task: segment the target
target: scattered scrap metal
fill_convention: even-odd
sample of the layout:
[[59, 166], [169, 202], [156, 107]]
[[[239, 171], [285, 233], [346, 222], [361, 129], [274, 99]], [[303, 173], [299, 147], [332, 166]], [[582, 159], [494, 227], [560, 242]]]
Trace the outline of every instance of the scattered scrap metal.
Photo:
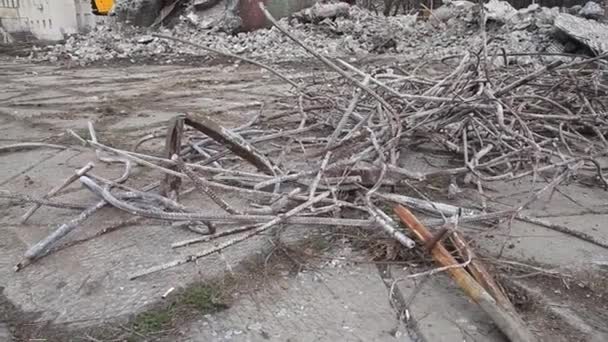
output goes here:
[[[190, 262], [221, 251], [280, 225], [346, 226], [383, 231], [409, 249], [417, 247], [413, 237], [421, 241], [433, 257], [482, 308], [512, 341], [535, 341], [534, 337], [521, 321], [500, 287], [480, 262], [457, 228], [459, 222], [479, 222], [518, 219], [534, 223], [608, 248], [606, 244], [580, 232], [525, 215], [521, 212], [541, 195], [574, 178], [608, 190], [602, 159], [607, 156], [608, 112], [608, 54], [592, 56], [564, 55], [549, 62], [542, 61], [552, 54], [535, 53], [543, 67], [514, 65], [510, 62], [518, 55], [505, 51], [488, 50], [488, 45], [443, 59], [450, 67], [433, 79], [416, 75], [417, 65], [408, 70], [390, 69], [363, 70], [340, 59], [330, 59], [313, 50], [279, 23], [261, 4], [260, 9], [279, 31], [340, 76], [330, 87], [310, 84], [293, 85], [295, 110], [272, 116], [258, 115], [240, 127], [228, 128], [205, 116], [186, 114], [174, 118], [167, 129], [165, 151], [161, 157], [106, 146], [98, 140], [93, 125], [89, 127], [90, 137], [75, 136], [97, 151], [100, 162], [125, 164], [125, 174], [117, 180], [110, 180], [94, 174], [92, 165], [85, 166], [41, 199], [12, 195], [2, 195], [37, 204], [24, 215], [23, 222], [42, 205], [74, 208], [51, 200], [53, 196], [76, 179], [99, 198], [75, 218], [29, 249], [16, 267], [17, 272], [53, 251], [63, 238], [103, 207], [109, 207], [132, 214], [134, 218], [105, 227], [96, 236], [148, 219], [171, 221], [174, 226], [187, 228], [200, 235], [189, 240], [173, 242], [173, 248], [217, 240], [216, 244], [204, 250], [131, 274], [132, 280]], [[477, 186], [480, 193], [489, 182], [540, 176], [551, 179], [544, 188], [532, 195], [527, 202], [508, 210], [496, 210], [483, 201], [475, 208], [462, 208], [399, 193], [398, 189], [413, 188], [433, 177], [446, 176]], [[458, 157], [462, 164], [452, 168], [423, 172], [401, 164], [399, 157], [413, 145], [447, 151]], [[160, 171], [166, 176], [141, 190], [127, 185], [133, 165]], [[224, 212], [211, 214], [181, 204], [179, 200], [195, 190], [218, 205]], [[259, 203], [243, 210], [233, 207], [227, 199], [226, 193], [257, 195]], [[399, 225], [381, 204], [390, 204], [410, 232]], [[442, 242], [449, 237], [460, 254], [459, 260], [454, 258]], [[421, 222], [406, 208], [435, 217]], [[444, 227], [439, 233], [434, 234], [425, 227]], [[1, 148], [5, 152], [12, 148], [41, 146], [26, 145]], [[453, 182], [450, 186], [457, 194], [459, 185]], [[346, 93], [350, 97], [345, 106], [342, 100]]]

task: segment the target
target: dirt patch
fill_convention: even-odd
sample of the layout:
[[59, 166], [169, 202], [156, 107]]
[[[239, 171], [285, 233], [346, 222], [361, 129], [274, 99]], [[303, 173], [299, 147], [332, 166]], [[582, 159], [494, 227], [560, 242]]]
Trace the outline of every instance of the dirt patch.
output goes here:
[[560, 305], [565, 305], [579, 317], [592, 327], [604, 333], [608, 333], [608, 298], [608, 273], [604, 272], [590, 273], [592, 272], [576, 273], [571, 279], [555, 277], [540, 277], [530, 280], [529, 283], [539, 288], [543, 289], [543, 294], [551, 301]]
[[91, 338], [105, 340], [138, 341], [145, 341], [152, 337], [156, 338], [169, 335], [174, 331], [175, 327], [197, 315], [211, 314], [228, 307], [230, 294], [238, 280], [234, 278], [228, 278], [204, 283], [197, 283], [173, 293], [170, 297], [150, 306], [147, 310], [136, 315], [125, 317], [117, 317], [115, 321], [90, 328], [74, 330], [62, 325], [42, 324], [35, 322], [35, 317], [29, 319], [15, 308], [11, 308], [10, 304], [2, 303], [2, 314], [11, 316], [7, 320], [16, 342], [24, 342], [39, 339], [50, 342], [59, 342], [71, 340], [75, 338], [84, 339]]
[[37, 318], [37, 314], [27, 314], [23, 312], [7, 299], [3, 294], [4, 288], [0, 286], [0, 323], [8, 324], [10, 333], [17, 336], [21, 330], [32, 328], [28, 326], [28, 322], [33, 321]]
[[[604, 333], [608, 332], [608, 327], [605, 323], [607, 318], [608, 302], [608, 278], [606, 272], [590, 273], [592, 272], [564, 273], [557, 275], [525, 273], [512, 270], [505, 273], [501, 273], [500, 277], [509, 297], [524, 320], [533, 326], [543, 341], [591, 341], [594, 331]], [[544, 267], [538, 264], [533, 267]]]
[[551, 342], [552, 341], [566, 342], [571, 341], [588, 341], [589, 335], [581, 336], [581, 332], [577, 330], [573, 330], [567, 321], [562, 317], [550, 311], [542, 304], [531, 299], [526, 305], [525, 309], [519, 311], [520, 316], [524, 321], [529, 323], [533, 327], [541, 341]]

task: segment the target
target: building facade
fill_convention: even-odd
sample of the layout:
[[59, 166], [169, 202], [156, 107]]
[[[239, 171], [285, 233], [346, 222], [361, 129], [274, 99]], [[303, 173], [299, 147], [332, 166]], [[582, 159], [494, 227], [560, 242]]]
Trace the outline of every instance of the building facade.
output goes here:
[[93, 28], [100, 19], [92, 14], [92, 12], [90, 0], [0, 0], [0, 23], [5, 30], [12, 34], [27, 33], [31, 33], [35, 38], [45, 40], [61, 40], [67, 35], [85, 31]]

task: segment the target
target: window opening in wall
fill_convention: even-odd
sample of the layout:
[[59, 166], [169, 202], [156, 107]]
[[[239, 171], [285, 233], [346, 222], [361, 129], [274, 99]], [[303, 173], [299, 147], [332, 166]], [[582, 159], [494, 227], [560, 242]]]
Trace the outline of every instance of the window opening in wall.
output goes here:
[[47, 29], [46, 28], [46, 20], [42, 20], [43, 28]]
[[0, 7], [5, 8], [18, 8], [19, 6], [19, 0], [0, 0]]
[[50, 19], [48, 19], [49, 29], [52, 29], [52, 20]]
[[19, 0], [3, 0], [1, 1], [0, 2], [0, 7], [9, 8], [18, 8], [19, 6]]

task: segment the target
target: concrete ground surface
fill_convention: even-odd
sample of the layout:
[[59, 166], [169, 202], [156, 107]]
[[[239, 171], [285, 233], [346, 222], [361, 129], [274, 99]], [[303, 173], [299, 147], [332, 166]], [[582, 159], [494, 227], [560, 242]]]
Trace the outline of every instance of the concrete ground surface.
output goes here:
[[[111, 179], [121, 175], [120, 165], [109, 165], [96, 161], [95, 152], [78, 145], [65, 129], [84, 134], [88, 120], [94, 121], [100, 141], [112, 146], [131, 148], [137, 139], [164, 126], [167, 120], [183, 112], [205, 113], [230, 126], [236, 126], [257, 113], [264, 102], [265, 115], [284, 109], [280, 102], [289, 89], [263, 71], [249, 66], [220, 63], [201, 67], [168, 65], [103, 66], [76, 68], [26, 64], [5, 60], [0, 62], [0, 145], [34, 141], [73, 145], [68, 150], [36, 149], [0, 154], [0, 189], [37, 197], [44, 194], [89, 161], [95, 161], [94, 173]], [[178, 327], [165, 341], [506, 341], [488, 317], [444, 274], [411, 278], [411, 274], [422, 271], [417, 264], [381, 266], [347, 262], [351, 259], [366, 258], [363, 254], [342, 255], [340, 249], [297, 275], [279, 275], [260, 289], [234, 294], [234, 302], [224, 311], [195, 317]], [[169, 289], [224, 276], [227, 264], [233, 267], [253, 257], [265, 257], [272, 248], [267, 236], [259, 236], [225, 252], [226, 261], [215, 255], [140, 279], [128, 280], [134, 272], [199, 251], [202, 245], [172, 250], [171, 243], [194, 236], [192, 232], [176, 229], [155, 221], [128, 227], [59, 251], [16, 273], [12, 270], [26, 249], [75, 216], [76, 211], [42, 208], [23, 226], [17, 222], [28, 207], [0, 198], [0, 303], [0, 341], [9, 341], [20, 333], [15, 327], [27, 326], [28, 338], [39, 341], [56, 341], [47, 328], [56, 327], [68, 331], [108, 324], [137, 313], [162, 300], [161, 296]], [[526, 288], [539, 296], [520, 312], [542, 341], [607, 341], [608, 331], [607, 250], [571, 236], [517, 221], [495, 227], [464, 225], [460, 227], [484, 256], [542, 266], [545, 271], [558, 268], [570, 277], [518, 274], [513, 288]], [[600, 187], [570, 184], [534, 203], [526, 212], [586, 233], [608, 244], [608, 232], [603, 224], [608, 217], [608, 196]], [[527, 180], [497, 184], [487, 192], [489, 204], [499, 209], [518, 204], [546, 184]], [[129, 217], [106, 207], [66, 238], [71, 241], [91, 236], [110, 223]], [[77, 185], [72, 185], [58, 198], [67, 202], [92, 203], [95, 197]], [[159, 180], [159, 173], [137, 168], [137, 187]], [[282, 71], [295, 78], [313, 77], [309, 68], [284, 66]], [[284, 239], [291, 244], [309, 237], [311, 231], [290, 229]], [[185, 201], [211, 211], [218, 209], [194, 196]], [[479, 199], [463, 193], [456, 202], [465, 205], [477, 204]], [[410, 153], [403, 162], [424, 167], [415, 153]], [[143, 150], [158, 151], [161, 140], [141, 146]], [[248, 197], [229, 198], [237, 206], [247, 206]], [[514, 264], [495, 263], [508, 276]], [[87, 340], [75, 333], [72, 340], [63, 337], [58, 341]], [[432, 163], [440, 166], [441, 158]]]
[[268, 287], [239, 299], [233, 307], [216, 315], [210, 315], [193, 323], [182, 332], [186, 337], [179, 341], [256, 341], [260, 340], [287, 341], [412, 341], [403, 324], [391, 306], [387, 290], [375, 266], [366, 265], [360, 266], [351, 266], [342, 267], [326, 267], [317, 271], [303, 272], [294, 277], [279, 278]]

